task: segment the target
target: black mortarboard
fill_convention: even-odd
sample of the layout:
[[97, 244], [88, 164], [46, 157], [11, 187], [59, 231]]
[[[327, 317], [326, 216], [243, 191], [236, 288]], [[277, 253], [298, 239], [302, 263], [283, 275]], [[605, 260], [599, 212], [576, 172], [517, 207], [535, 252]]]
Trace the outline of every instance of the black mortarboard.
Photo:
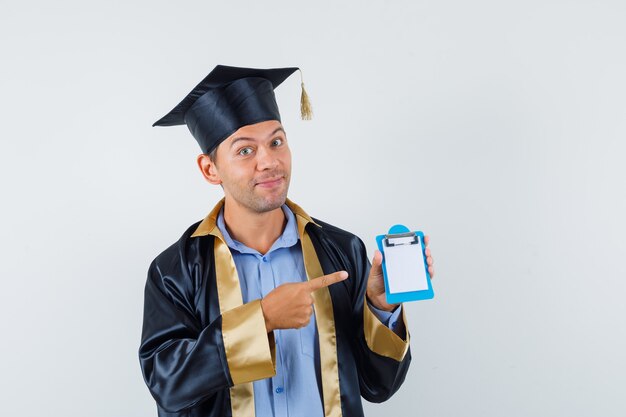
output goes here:
[[[280, 115], [273, 90], [299, 68], [294, 67], [270, 69], [255, 69], [218, 65], [173, 109], [165, 116], [153, 124], [153, 126], [169, 126], [186, 124], [204, 153], [209, 153], [233, 133], [243, 126], [269, 120], [280, 120]], [[309, 119], [311, 114], [310, 103], [302, 85], [301, 111], [303, 119]]]

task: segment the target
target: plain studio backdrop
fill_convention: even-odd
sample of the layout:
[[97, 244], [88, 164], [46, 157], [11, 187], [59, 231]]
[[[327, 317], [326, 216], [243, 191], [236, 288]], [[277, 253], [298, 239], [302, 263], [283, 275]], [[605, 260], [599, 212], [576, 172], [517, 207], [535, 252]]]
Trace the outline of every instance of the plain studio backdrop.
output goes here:
[[155, 417], [156, 407], [142, 379], [137, 354], [141, 331], [144, 286], [149, 263], [190, 225], [204, 217], [222, 195], [221, 189], [204, 182], [194, 162], [200, 150], [185, 126], [153, 129], [150, 125], [177, 104], [216, 64], [257, 67], [300, 66], [316, 113], [312, 122], [299, 121], [300, 80], [296, 73], [275, 91], [294, 157], [290, 197], [313, 216], [353, 232], [365, 240], [371, 260], [377, 236], [397, 222], [429, 234], [436, 267], [434, 300], [406, 304], [413, 360], [404, 385], [386, 404], [365, 404], [367, 416], [626, 416], [626, 267], [624, 262], [626, 225], [626, 4], [622, 1], [449, 1], [253, 2], [145, 1], [125, 2], [3, 2], [0, 14], [1, 188], [1, 280], [0, 413], [7, 416]]

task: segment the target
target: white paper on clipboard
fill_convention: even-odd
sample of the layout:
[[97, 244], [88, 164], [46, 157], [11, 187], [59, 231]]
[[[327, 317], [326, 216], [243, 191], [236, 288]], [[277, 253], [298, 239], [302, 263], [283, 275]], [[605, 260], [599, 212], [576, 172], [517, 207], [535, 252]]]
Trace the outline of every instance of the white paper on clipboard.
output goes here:
[[399, 244], [384, 247], [387, 278], [389, 289], [389, 293], [397, 293], [428, 290], [428, 284], [421, 247], [420, 238], [416, 236], [407, 239], [414, 240], [418, 242], [411, 244], [405, 243], [407, 238], [402, 238], [401, 242], [395, 241]]

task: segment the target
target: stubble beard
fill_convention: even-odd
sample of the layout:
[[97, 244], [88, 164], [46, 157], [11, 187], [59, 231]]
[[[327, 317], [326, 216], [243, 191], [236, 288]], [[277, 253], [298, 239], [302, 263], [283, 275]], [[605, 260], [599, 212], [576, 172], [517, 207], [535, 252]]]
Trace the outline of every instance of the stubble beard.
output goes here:
[[285, 174], [284, 179], [283, 189], [278, 193], [267, 196], [261, 196], [256, 193], [256, 186], [254, 182], [249, 183], [249, 192], [243, 193], [244, 192], [236, 193], [240, 195], [233, 195], [242, 205], [257, 213], [263, 213], [271, 211], [280, 207], [285, 203], [289, 189], [290, 177]]

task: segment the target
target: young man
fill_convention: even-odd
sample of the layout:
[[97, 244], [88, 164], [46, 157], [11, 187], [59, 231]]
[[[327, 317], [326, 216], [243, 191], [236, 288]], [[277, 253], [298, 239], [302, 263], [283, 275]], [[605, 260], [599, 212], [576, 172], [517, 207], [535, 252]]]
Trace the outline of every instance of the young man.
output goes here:
[[[191, 225], [179, 240], [159, 255], [150, 265], [145, 291], [143, 334], [139, 354], [144, 379], [157, 403], [159, 416], [363, 416], [360, 397], [379, 403], [389, 398], [403, 382], [410, 362], [409, 338], [402, 306], [386, 304], [379, 251], [375, 254], [371, 269], [363, 242], [357, 236], [314, 218], [287, 198], [291, 172], [291, 157], [287, 137], [281, 124], [273, 90], [297, 68], [263, 70], [218, 66], [176, 107], [154, 125], [186, 124], [204, 152], [196, 160], [207, 182], [224, 187], [224, 197], [203, 221]], [[429, 269], [432, 276], [432, 257], [427, 249]]]

